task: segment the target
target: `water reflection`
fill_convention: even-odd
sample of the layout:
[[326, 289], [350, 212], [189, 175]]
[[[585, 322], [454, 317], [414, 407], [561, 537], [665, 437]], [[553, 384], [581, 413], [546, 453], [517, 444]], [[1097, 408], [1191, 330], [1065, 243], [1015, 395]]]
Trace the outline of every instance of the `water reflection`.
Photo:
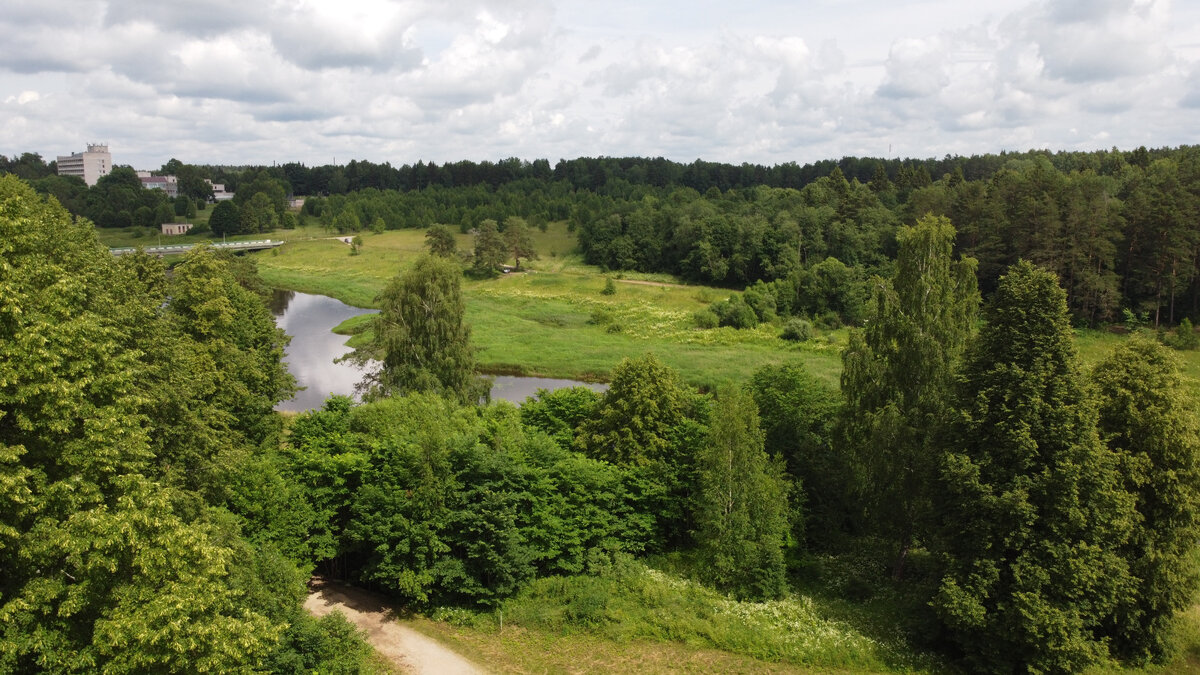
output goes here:
[[[375, 311], [355, 308], [330, 297], [276, 289], [269, 304], [278, 326], [293, 337], [285, 352], [286, 366], [303, 389], [294, 398], [277, 405], [275, 410], [301, 412], [320, 408], [331, 394], [354, 395], [355, 387], [364, 375], [364, 371], [352, 365], [333, 361], [351, 351], [345, 344], [348, 337], [331, 332], [334, 327], [348, 318]], [[490, 398], [521, 404], [540, 389], [553, 390], [576, 386], [586, 386], [598, 392], [606, 391], [608, 385], [581, 382], [567, 379], [507, 376], [495, 376]]]
[[538, 389], [545, 389], [551, 391], [564, 388], [579, 386], [584, 386], [600, 393], [608, 389], [608, 384], [588, 383], [566, 379], [560, 379], [533, 377], [503, 376], [494, 376], [494, 382], [491, 391], [491, 400], [504, 400], [519, 404], [523, 403], [527, 398], [536, 394]]
[[351, 364], [333, 363], [335, 359], [351, 351], [345, 344], [347, 336], [331, 333], [333, 328], [346, 319], [373, 311], [352, 307], [330, 297], [287, 291], [276, 290], [269, 304], [279, 327], [293, 337], [285, 352], [287, 367], [296, 379], [299, 386], [306, 387], [293, 398], [276, 405], [277, 410], [302, 412], [320, 407], [330, 394], [352, 395], [356, 384], [362, 379], [364, 372]]

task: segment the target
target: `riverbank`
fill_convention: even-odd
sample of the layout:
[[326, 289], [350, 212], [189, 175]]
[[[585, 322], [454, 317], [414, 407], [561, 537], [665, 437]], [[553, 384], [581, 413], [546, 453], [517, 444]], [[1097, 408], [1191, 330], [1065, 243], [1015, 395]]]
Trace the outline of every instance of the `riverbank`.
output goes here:
[[[555, 223], [534, 239], [541, 259], [524, 264], [528, 271], [486, 280], [464, 280], [467, 318], [481, 371], [488, 373], [546, 377], [587, 381], [606, 381], [621, 359], [650, 352], [679, 371], [687, 382], [697, 387], [714, 387], [722, 381], [744, 382], [756, 369], [797, 360], [830, 385], [836, 387], [841, 370], [840, 351], [846, 339], [844, 330], [818, 332], [817, 338], [801, 345], [778, 339], [779, 326], [768, 324], [749, 330], [726, 328], [699, 330], [693, 325], [693, 313], [733, 293], [727, 289], [679, 285], [665, 275], [624, 275], [629, 278], [656, 284], [619, 284], [615, 294], [602, 295], [607, 276], [570, 253], [575, 242], [563, 223]], [[424, 251], [424, 230], [403, 230], [364, 235], [360, 254], [352, 257], [344, 245], [334, 240], [294, 241], [275, 252], [256, 256], [261, 277], [271, 286], [331, 296], [356, 307], [373, 308], [378, 294], [392, 276]], [[470, 250], [470, 237], [459, 234], [459, 249]]]

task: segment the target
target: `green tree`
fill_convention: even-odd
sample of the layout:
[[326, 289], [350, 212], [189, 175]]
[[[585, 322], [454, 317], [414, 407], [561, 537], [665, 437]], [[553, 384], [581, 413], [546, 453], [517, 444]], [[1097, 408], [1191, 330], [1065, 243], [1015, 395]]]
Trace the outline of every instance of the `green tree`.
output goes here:
[[1200, 414], [1181, 381], [1177, 360], [1165, 348], [1146, 338], [1133, 338], [1096, 366], [1092, 376], [1098, 390], [1100, 434], [1118, 457], [1125, 490], [1134, 496], [1138, 519], [1131, 538], [1122, 549], [1136, 586], [1121, 598], [1110, 633], [1116, 653], [1138, 662], [1166, 660], [1170, 653], [1170, 631], [1174, 615], [1190, 606], [1200, 580], [1194, 561], [1194, 549], [1200, 537]]
[[212, 530], [199, 522], [185, 522], [174, 512], [166, 491], [143, 475], [154, 460], [140, 382], [145, 375], [144, 355], [133, 346], [157, 314], [137, 306], [143, 296], [129, 294], [129, 276], [95, 240], [91, 226], [74, 220], [56, 203], [43, 201], [15, 178], [0, 178], [0, 348], [0, 483], [5, 507], [0, 517], [0, 563], [6, 572], [0, 580], [0, 670], [7, 672], [59, 671], [158, 672], [257, 668], [284, 627], [239, 604], [239, 594], [228, 581], [233, 552], [215, 540]]
[[783, 545], [788, 530], [787, 485], [782, 474], [782, 463], [771, 461], [764, 449], [764, 436], [760, 428], [757, 407], [750, 393], [740, 388], [723, 391], [711, 418], [708, 440], [697, 458], [697, 491], [695, 505], [696, 540], [702, 572], [709, 583], [740, 598], [767, 599], [781, 596], [785, 585]]
[[650, 353], [638, 358], [626, 358], [614, 369], [611, 383], [590, 417], [580, 425], [576, 438], [576, 448], [588, 456], [615, 464], [641, 464], [654, 460], [670, 458], [676, 429], [688, 418], [691, 395], [675, 370], [663, 364]]
[[221, 236], [238, 234], [241, 229], [241, 220], [238, 210], [231, 201], [222, 201], [215, 206], [209, 220], [209, 224], [214, 236]]
[[875, 280], [874, 302], [864, 329], [852, 332], [843, 359], [842, 389], [846, 398], [844, 428], [861, 475], [861, 492], [872, 523], [898, 544], [894, 576], [900, 578], [909, 548], [920, 538], [929, 518], [930, 483], [935, 471], [933, 435], [942, 421], [952, 375], [974, 324], [979, 301], [973, 258], [951, 260], [955, 230], [945, 217], [925, 217], [913, 228], [902, 228], [897, 236], [899, 248], [894, 281]]
[[374, 323], [373, 353], [378, 354], [381, 366], [363, 381], [372, 398], [417, 391], [433, 391], [465, 403], [476, 402], [485, 392], [484, 385], [475, 373], [475, 360], [469, 337], [470, 331], [464, 320], [464, 304], [461, 291], [461, 270], [453, 261], [422, 255], [409, 269], [393, 278], [380, 296], [381, 311]]
[[638, 512], [654, 520], [657, 536], [655, 542], [658, 547], [686, 546], [693, 530], [690, 504], [695, 484], [694, 467], [696, 455], [706, 442], [707, 400], [692, 393], [681, 380], [677, 371], [660, 363], [651, 353], [635, 359], [625, 358], [614, 370], [611, 385], [575, 432], [575, 448], [588, 457], [626, 468], [630, 472], [631, 491], [638, 495]]
[[480, 223], [475, 237], [474, 260], [473, 273], [482, 276], [494, 276], [502, 266], [507, 256], [505, 243], [499, 232], [497, 224], [494, 220], [486, 219]]
[[270, 199], [265, 193], [258, 193], [242, 204], [239, 215], [241, 233], [249, 234], [271, 232], [279, 227], [279, 216]]
[[851, 459], [834, 443], [834, 431], [841, 404], [839, 393], [819, 380], [798, 363], [786, 363], [781, 366], [765, 366], [754, 373], [749, 384], [759, 411], [767, 452], [782, 459], [793, 483], [789, 495], [791, 499], [793, 528], [797, 541], [807, 541], [810, 545], [827, 546], [839, 535], [847, 530], [849, 517], [856, 505], [851, 498]]
[[245, 288], [235, 274], [234, 268], [209, 247], [192, 249], [174, 269], [169, 286], [169, 317], [180, 332], [196, 341], [207, 358], [217, 380], [210, 399], [231, 418], [230, 426], [257, 446], [279, 430], [279, 420], [273, 409], [278, 402], [290, 398], [295, 392], [295, 382], [282, 363], [283, 352], [289, 338], [275, 323], [262, 297]]
[[951, 408], [953, 420], [946, 435], [937, 492], [942, 551], [948, 566], [932, 605], [973, 672], [1074, 672], [1107, 653], [1100, 632], [1132, 587], [1123, 553], [1133, 521], [1132, 499], [1120, 483], [1115, 455], [1101, 444], [1096, 431], [1096, 410], [1077, 362], [1064, 292], [1053, 274], [1022, 261], [1003, 276], [985, 315], [985, 323], [967, 359]]
[[166, 202], [162, 202], [156, 207], [155, 214], [155, 227], [164, 223], [170, 223], [175, 221], [175, 214], [174, 210], [170, 204]]
[[454, 236], [449, 227], [442, 225], [432, 225], [426, 232], [425, 238], [426, 244], [429, 248], [431, 254], [435, 256], [447, 258], [455, 258], [457, 245]]
[[503, 237], [507, 251], [511, 254], [515, 262], [515, 269], [519, 271], [521, 259], [534, 260], [538, 259], [538, 255], [534, 247], [529, 226], [524, 219], [515, 216], [511, 216], [505, 220], [505, 226]]

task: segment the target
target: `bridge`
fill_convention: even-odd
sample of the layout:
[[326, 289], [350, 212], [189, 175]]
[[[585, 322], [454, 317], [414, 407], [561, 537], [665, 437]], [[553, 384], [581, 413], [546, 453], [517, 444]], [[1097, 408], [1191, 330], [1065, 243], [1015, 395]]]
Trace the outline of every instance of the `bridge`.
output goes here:
[[[262, 240], [248, 241], [204, 244], [212, 248], [218, 250], [245, 251], [251, 251], [275, 248], [283, 245], [284, 241]], [[165, 255], [184, 254], [200, 244], [183, 244], [179, 245], [162, 245], [141, 248], [146, 254], [165, 256]], [[119, 256], [134, 253], [139, 248], [131, 247], [109, 248], [112, 255]]]

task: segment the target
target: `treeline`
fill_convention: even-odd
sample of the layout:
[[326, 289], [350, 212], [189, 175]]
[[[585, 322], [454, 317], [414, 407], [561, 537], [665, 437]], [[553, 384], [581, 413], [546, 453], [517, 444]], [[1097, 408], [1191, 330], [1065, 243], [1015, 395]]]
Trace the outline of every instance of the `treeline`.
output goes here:
[[[1144, 147], [1131, 151], [1058, 152], [1036, 151], [922, 159], [885, 159], [850, 157], [803, 164], [792, 162], [774, 165], [717, 163], [698, 160], [687, 164], [656, 157], [589, 157], [559, 160], [552, 166], [546, 158], [529, 161], [511, 158], [498, 161], [418, 162], [396, 166], [356, 160], [344, 165], [309, 166], [295, 162], [265, 168], [288, 183], [295, 194], [310, 195], [344, 194], [366, 189], [413, 191], [434, 187], [454, 188], [484, 186], [495, 189], [507, 184], [529, 180], [544, 182], [566, 182], [573, 190], [620, 191], [630, 186], [646, 186], [659, 188], [688, 187], [704, 193], [711, 187], [722, 191], [762, 186], [799, 189], [838, 168], [848, 178], [865, 183], [883, 177], [903, 185], [913, 185], [956, 172], [971, 180], [986, 180], [1012, 160], [1047, 159], [1059, 172], [1092, 170], [1103, 175], [1113, 175], [1124, 163], [1147, 167], [1153, 160], [1173, 155], [1177, 150], [1166, 148], [1148, 150]], [[207, 167], [211, 172], [224, 172], [226, 181], [241, 168], [227, 167]]]
[[312, 619], [302, 608], [308, 569], [263, 533], [287, 520], [288, 514], [265, 511], [281, 428], [273, 406], [295, 389], [281, 361], [286, 338], [267, 311], [252, 264], [198, 249], [168, 273], [160, 259], [138, 255], [115, 258], [97, 243], [92, 225], [75, 222], [57, 202], [42, 198], [15, 177], [0, 178], [0, 423], [0, 672], [201, 672], [205, 671], [356, 672], [366, 665], [370, 650], [343, 618]]
[[1109, 322], [1172, 324], [1200, 312], [1200, 151], [1185, 147], [1173, 152], [1132, 153], [1135, 164], [1119, 153], [1103, 154], [1100, 172], [1092, 168], [1063, 172], [1044, 155], [1008, 160], [985, 180], [968, 180], [958, 168], [934, 181], [917, 171], [896, 183], [881, 169], [869, 183], [846, 177], [838, 168], [798, 189], [759, 186], [725, 191], [610, 183], [598, 191], [573, 188], [569, 182], [525, 179], [494, 188], [484, 185], [461, 188], [433, 187], [414, 192], [370, 188], [350, 194], [308, 199], [304, 211], [338, 232], [418, 227], [440, 222], [471, 232], [490, 219], [503, 228], [510, 217], [538, 226], [565, 219], [576, 232], [584, 259], [605, 269], [669, 273], [700, 283], [744, 288], [762, 281], [778, 314], [853, 323], [859, 320], [869, 278], [891, 274], [898, 228], [927, 214], [948, 216], [957, 227], [956, 250], [978, 259], [980, 284], [986, 296], [994, 292], [1000, 272], [1020, 259], [1029, 259], [1060, 275], [1074, 322], [1087, 325]]
[[[1183, 317], [1200, 320], [1200, 150], [1185, 145], [1176, 149], [1082, 152], [1035, 152], [905, 161], [852, 158], [804, 165], [740, 166], [700, 162], [684, 165], [657, 158], [583, 158], [550, 164], [545, 160], [391, 166], [354, 161], [344, 166], [195, 167], [173, 160], [162, 168], [187, 176], [219, 178], [238, 191], [234, 207], [222, 206], [210, 222], [214, 234], [258, 233], [296, 224], [286, 207], [287, 194], [308, 194], [304, 214], [339, 232], [451, 225], [470, 232], [489, 219], [503, 227], [509, 217], [519, 217], [534, 227], [565, 219], [577, 233], [586, 260], [609, 269], [666, 272], [698, 282], [741, 288], [759, 281], [778, 282], [770, 292], [781, 314], [852, 323], [857, 320], [868, 279], [891, 271], [897, 228], [929, 213], [948, 216], [959, 230], [957, 249], [978, 259], [983, 293], [993, 293], [1001, 270], [1023, 258], [1055, 271], [1063, 281], [1074, 321], [1089, 325], [1117, 321], [1175, 325]], [[160, 195], [138, 193], [136, 181], [117, 170], [90, 191], [74, 180], [50, 176], [30, 179], [39, 191], [56, 196], [70, 211], [106, 227], [146, 223], [170, 214]], [[822, 301], [819, 277], [838, 264], [848, 269], [840, 299]], [[35, 154], [0, 163], [30, 177], [49, 170]]]

